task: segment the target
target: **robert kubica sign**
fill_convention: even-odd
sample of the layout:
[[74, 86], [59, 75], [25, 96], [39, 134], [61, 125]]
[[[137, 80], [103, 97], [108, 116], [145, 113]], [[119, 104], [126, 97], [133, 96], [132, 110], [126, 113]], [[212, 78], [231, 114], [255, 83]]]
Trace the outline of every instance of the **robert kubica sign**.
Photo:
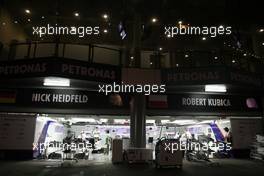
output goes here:
[[163, 98], [156, 98], [156, 100], [160, 100], [159, 103], [167, 106], [156, 106], [156, 104], [152, 102], [154, 100], [151, 98], [148, 99], [148, 109], [160, 109], [177, 111], [184, 112], [197, 112], [201, 113], [206, 112], [215, 113], [245, 112], [262, 112], [262, 108], [261, 101], [257, 96], [248, 95], [231, 95], [209, 94], [169, 94], [165, 95], [155, 95]]
[[201, 94], [170, 94], [172, 95], [168, 95], [167, 102], [168, 100], [168, 108], [170, 109], [174, 109], [187, 111], [202, 112], [241, 112], [246, 111], [250, 112], [255, 111], [261, 111], [261, 101], [258, 97], [254, 96], [230, 95], [221, 95]]
[[220, 107], [230, 107], [232, 106], [231, 101], [229, 98], [204, 98], [188, 97], [182, 97], [182, 106], [199, 106]]

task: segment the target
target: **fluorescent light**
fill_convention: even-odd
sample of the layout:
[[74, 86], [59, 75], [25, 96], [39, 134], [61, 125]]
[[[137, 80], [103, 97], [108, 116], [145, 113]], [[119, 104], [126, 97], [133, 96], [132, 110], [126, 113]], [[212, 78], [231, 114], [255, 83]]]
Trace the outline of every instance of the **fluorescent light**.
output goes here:
[[150, 119], [145, 121], [147, 122], [145, 123], [155, 123], [155, 120]]
[[65, 78], [53, 77], [48, 77], [44, 79], [44, 81], [43, 85], [46, 86], [58, 86], [69, 87], [70, 85], [70, 80]]
[[107, 123], [108, 121], [108, 119], [101, 119], [99, 120], [103, 123]]
[[167, 123], [171, 122], [169, 121], [171, 120], [161, 120], [161, 122], [162, 124]]
[[226, 91], [226, 86], [224, 85], [219, 85], [221, 84], [217, 85], [205, 85], [205, 92], [226, 92], [227, 90]]

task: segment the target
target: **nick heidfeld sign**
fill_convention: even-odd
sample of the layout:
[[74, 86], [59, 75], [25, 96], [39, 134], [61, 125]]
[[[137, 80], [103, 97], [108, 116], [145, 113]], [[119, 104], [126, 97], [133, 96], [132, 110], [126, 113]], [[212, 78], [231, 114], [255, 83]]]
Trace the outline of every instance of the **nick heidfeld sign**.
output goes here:
[[88, 97], [87, 95], [79, 94], [50, 94], [43, 93], [45, 94], [37, 93], [33, 93], [32, 96], [32, 102], [42, 102], [59, 103], [87, 103], [88, 101]]

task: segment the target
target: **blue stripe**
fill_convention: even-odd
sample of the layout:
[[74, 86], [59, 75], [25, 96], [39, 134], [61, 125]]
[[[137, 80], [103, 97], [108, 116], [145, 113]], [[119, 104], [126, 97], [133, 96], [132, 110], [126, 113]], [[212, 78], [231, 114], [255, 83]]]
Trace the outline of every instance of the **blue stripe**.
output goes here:
[[218, 141], [222, 141], [220, 142], [224, 141], [224, 137], [222, 133], [221, 132], [221, 131], [218, 127], [213, 121], [211, 124], [210, 122], [210, 126], [215, 136], [217, 142]]

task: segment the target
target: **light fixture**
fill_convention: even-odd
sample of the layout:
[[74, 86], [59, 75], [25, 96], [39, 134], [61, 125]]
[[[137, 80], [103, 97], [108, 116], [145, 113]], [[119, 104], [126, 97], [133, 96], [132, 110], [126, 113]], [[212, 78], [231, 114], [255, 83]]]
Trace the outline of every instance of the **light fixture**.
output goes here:
[[171, 35], [169, 34], [168, 33], [167, 38], [171, 38]]
[[151, 119], [147, 119], [146, 122], [147, 123], [155, 123], [155, 120]]
[[108, 119], [101, 119], [99, 120], [103, 123], [107, 123], [108, 121]]
[[205, 85], [205, 92], [226, 92], [227, 90], [225, 85], [219, 84], [212, 85], [214, 84], [210, 85]]
[[75, 12], [74, 15], [75, 17], [79, 17], [79, 13], [77, 12]]
[[151, 65], [154, 63], [150, 62], [150, 66]]
[[16, 20], [13, 22], [16, 24], [19, 22]]
[[162, 125], [163, 124], [168, 123], [171, 121], [169, 120], [161, 120]]
[[25, 9], [25, 12], [26, 14], [30, 14], [31, 12], [29, 9]]
[[206, 37], [202, 37], [202, 40], [205, 41], [206, 39]]
[[235, 63], [237, 61], [233, 60], [232, 59], [232, 63]]
[[28, 22], [32, 22], [31, 21], [30, 17], [29, 19], [27, 19]]
[[1, 24], [4, 26], [7, 24], [4, 22]]
[[258, 31], [260, 32], [264, 32], [264, 29], [263, 28]]
[[56, 86], [69, 87], [70, 85], [70, 80], [66, 78], [54, 77], [48, 77], [44, 78], [44, 80], [43, 85], [46, 86]]
[[152, 23], [156, 23], [157, 22], [157, 18], [152, 18], [151, 21]]
[[135, 58], [132, 56], [129, 58], [132, 60]]
[[264, 46], [264, 42], [263, 41], [262, 46]]
[[110, 17], [106, 14], [104, 14], [101, 16], [105, 19], [108, 19]]
[[190, 56], [187, 54], [185, 54], [185, 58], [188, 58]]
[[179, 22], [178, 20], [178, 24], [182, 24], [182, 23], [181, 19]]
[[40, 17], [43, 19], [45, 19], [45, 16]]
[[108, 30], [106, 29], [103, 30], [104, 33], [108, 33]]
[[179, 67], [179, 64], [176, 64], [176, 67]]
[[216, 60], [219, 58], [216, 56], [213, 58]]
[[164, 49], [161, 47], [160, 46], [159, 51], [162, 51]]
[[245, 54], [244, 52], [243, 56], [247, 56], [246, 52]]

